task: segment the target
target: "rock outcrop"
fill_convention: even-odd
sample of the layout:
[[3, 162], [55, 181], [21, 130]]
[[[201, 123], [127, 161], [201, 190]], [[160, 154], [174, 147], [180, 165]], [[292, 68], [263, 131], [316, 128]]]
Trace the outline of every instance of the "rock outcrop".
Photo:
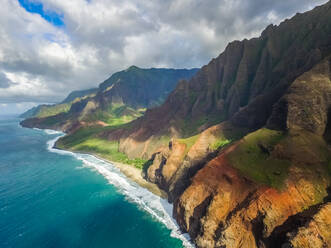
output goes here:
[[[254, 147], [263, 150], [262, 148], [258, 148], [260, 143], [252, 144], [251, 138], [247, 137], [223, 150], [219, 155], [204, 166], [192, 179], [192, 183], [175, 202], [174, 215], [182, 230], [189, 233], [194, 240], [198, 247], [278, 247], [289, 242], [287, 237], [298, 228], [297, 224], [292, 226], [287, 222], [290, 218], [319, 204], [328, 196], [328, 188], [330, 184], [330, 177], [328, 173], [328, 168], [324, 165], [330, 157], [316, 158], [321, 161], [304, 161], [299, 157], [305, 150], [305, 146], [298, 147], [294, 156], [290, 147], [297, 144], [292, 138], [303, 134], [295, 133], [285, 138], [271, 148], [272, 152], [264, 157], [259, 158], [259, 154], [254, 154]], [[236, 163], [241, 162], [241, 158], [251, 160], [255, 159], [255, 164], [244, 168]], [[317, 141], [314, 150], [323, 147], [327, 152], [327, 146], [323, 140], [316, 137]], [[274, 161], [278, 161], [278, 166], [271, 169]], [[287, 164], [284, 173], [281, 163]], [[264, 173], [270, 181], [263, 181]], [[291, 160], [284, 159], [291, 156]], [[301, 227], [302, 233], [305, 227]]]
[[[157, 154], [160, 159], [155, 159], [148, 172], [148, 179], [157, 175], [160, 180], [153, 181], [167, 191], [170, 201], [175, 201], [174, 215], [182, 230], [188, 232], [198, 247], [281, 247], [286, 244], [290, 247], [331, 247], [328, 214], [331, 199], [329, 190], [331, 183], [331, 151], [324, 134], [328, 132], [328, 117], [331, 101], [331, 60], [326, 58], [307, 72], [297, 78], [275, 105], [268, 122], [269, 128], [273, 127], [279, 130], [261, 129], [247, 135], [243, 138], [214, 150], [210, 148], [216, 142], [233, 138], [235, 134], [242, 136], [249, 131], [234, 126], [234, 122], [226, 122], [212, 127], [201, 133], [186, 153], [182, 152], [187, 146], [177, 148], [177, 140], [172, 141], [172, 146]], [[163, 174], [167, 167], [171, 168], [171, 179]], [[308, 242], [310, 236], [314, 236], [312, 243]], [[180, 190], [173, 185], [181, 185]], [[174, 161], [171, 157], [180, 159]]]
[[331, 58], [327, 58], [312, 69], [296, 79], [286, 93], [274, 107], [274, 110], [268, 122], [268, 126], [272, 128], [277, 128], [285, 130], [288, 129], [304, 129], [319, 135], [324, 135], [328, 121], [328, 114], [331, 107]]
[[314, 247], [318, 248], [329, 247], [331, 244], [331, 231], [330, 233], [331, 227], [331, 203], [326, 203], [319, 208], [317, 213], [312, 216], [307, 221], [304, 226], [300, 227], [297, 231], [290, 239], [290, 243], [293, 247], [297, 248], [306, 247]]

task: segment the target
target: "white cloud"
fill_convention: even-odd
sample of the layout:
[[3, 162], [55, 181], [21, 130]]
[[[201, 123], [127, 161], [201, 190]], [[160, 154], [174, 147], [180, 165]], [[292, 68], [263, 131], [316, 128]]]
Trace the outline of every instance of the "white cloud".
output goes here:
[[50, 102], [59, 101], [72, 90], [94, 87], [114, 72], [125, 68], [133, 64], [144, 67], [200, 67], [221, 52], [229, 41], [257, 36], [270, 22], [277, 23], [299, 11], [304, 11], [316, 5], [326, 2], [326, 0], [293, 0], [283, 1], [261, 0], [248, 1], [244, 0], [129, 0], [72, 0], [68, 1], [58, 0], [40, 0], [46, 9], [62, 14], [65, 27], [55, 27], [37, 14], [29, 13], [19, 5], [18, 1], [2, 0], [0, 11], [0, 73], [9, 79], [0, 92], [0, 102], [22, 102], [29, 101]]

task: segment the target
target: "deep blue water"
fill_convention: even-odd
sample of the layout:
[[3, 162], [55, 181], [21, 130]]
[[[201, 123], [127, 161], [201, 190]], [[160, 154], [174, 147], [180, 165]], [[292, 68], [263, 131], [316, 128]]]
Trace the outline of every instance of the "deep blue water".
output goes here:
[[169, 207], [164, 201], [128, 181], [112, 166], [87, 155], [75, 156], [68, 154], [60, 154], [49, 150], [46, 143], [50, 140], [56, 138], [60, 134], [49, 134], [44, 131], [23, 128], [18, 125], [19, 119], [0, 117], [0, 248], [36, 247], [40, 248], [49, 247], [59, 248], [64, 247], [108, 247], [115, 248], [119, 247], [166, 248], [172, 248], [183, 247], [182, 240], [170, 236], [171, 232], [169, 228], [173, 226], [163, 208]]

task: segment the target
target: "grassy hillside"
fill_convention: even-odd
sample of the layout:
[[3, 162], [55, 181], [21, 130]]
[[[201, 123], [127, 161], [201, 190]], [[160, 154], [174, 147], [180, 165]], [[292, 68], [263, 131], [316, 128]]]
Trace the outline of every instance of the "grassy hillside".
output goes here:
[[[81, 128], [77, 131], [71, 135], [66, 136], [60, 139], [55, 145], [59, 148], [79, 152], [91, 153], [107, 160], [117, 162], [123, 163], [135, 166], [137, 168], [142, 169], [147, 160], [139, 159], [129, 159], [126, 154], [119, 152], [119, 143], [115, 141], [108, 141], [107, 139], [100, 137], [99, 133], [115, 128], [110, 126], [106, 127], [95, 126], [93, 127], [85, 127]], [[125, 125], [121, 126], [124, 127]]]
[[42, 118], [50, 116], [52, 116], [56, 115], [60, 113], [65, 113], [69, 111], [71, 106], [71, 103], [62, 103], [64, 104], [59, 104], [47, 106], [43, 106], [39, 109], [37, 113], [35, 113], [35, 117]]
[[88, 97], [86, 96], [92, 97], [97, 93], [98, 89], [99, 88], [93, 88], [91, 89], [76, 91], [71, 92], [61, 103], [68, 103], [72, 102], [81, 98]]
[[108, 108], [102, 109], [98, 109], [90, 114], [84, 118], [84, 121], [91, 122], [101, 121], [111, 126], [116, 126], [124, 124], [129, 122], [140, 117], [145, 113], [146, 109], [140, 108], [142, 109], [135, 109], [130, 107], [123, 104], [112, 104], [107, 107]]
[[39, 105], [28, 110], [20, 115], [21, 118], [43, 118], [47, 117], [54, 116], [61, 113], [68, 113], [73, 103], [90, 96], [94, 96], [97, 90], [96, 88], [93, 89], [91, 89], [79, 91], [74, 91], [69, 94], [61, 103], [49, 105], [45, 104]]

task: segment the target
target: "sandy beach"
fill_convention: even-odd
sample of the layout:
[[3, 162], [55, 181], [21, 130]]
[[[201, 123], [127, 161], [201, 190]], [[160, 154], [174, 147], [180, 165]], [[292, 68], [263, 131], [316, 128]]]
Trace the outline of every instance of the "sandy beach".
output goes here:
[[[84, 151], [80, 151], [72, 150], [68, 149], [68, 151], [75, 153], [87, 154], [93, 156], [97, 158], [113, 165], [119, 169], [126, 177], [135, 182], [142, 187], [145, 188], [154, 194], [166, 199], [167, 198], [167, 194], [156, 185], [145, 180], [142, 176], [142, 171], [134, 166], [122, 163], [111, 161], [98, 154], [91, 153]], [[55, 143], [54, 148], [61, 150], [67, 150], [65, 149], [57, 148]]]
[[[142, 187], [146, 188], [147, 189], [151, 192], [163, 198], [167, 198], [167, 196], [165, 192], [158, 188], [158, 186], [145, 180], [142, 176], [141, 170], [130, 165], [125, 164], [107, 160], [99, 156], [96, 156], [98, 158], [112, 164], [118, 168], [123, 174], [131, 180], [135, 182]], [[92, 155], [95, 156], [93, 153]]]
[[131, 165], [117, 162], [111, 161], [97, 154], [84, 152], [74, 151], [72, 152], [76, 152], [88, 154], [93, 156], [104, 161], [113, 165], [117, 168], [128, 178], [138, 184], [142, 187], [145, 188], [154, 194], [159, 196], [163, 198], [167, 198], [167, 194], [162, 190], [155, 184], [147, 181], [142, 177], [141, 170]]

